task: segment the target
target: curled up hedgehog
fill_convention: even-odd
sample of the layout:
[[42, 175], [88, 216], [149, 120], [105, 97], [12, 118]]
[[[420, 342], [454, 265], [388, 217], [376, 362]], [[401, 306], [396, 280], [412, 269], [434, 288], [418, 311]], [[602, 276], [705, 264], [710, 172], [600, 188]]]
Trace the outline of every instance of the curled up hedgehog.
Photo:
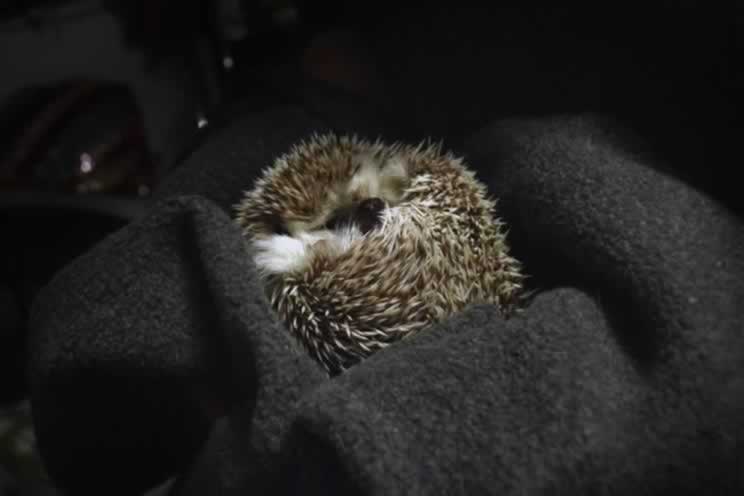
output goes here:
[[236, 207], [236, 220], [253, 247], [255, 262], [262, 276], [271, 306], [295, 337], [331, 376], [339, 373], [372, 354], [437, 322], [473, 303], [495, 303], [505, 318], [518, 310], [524, 277], [519, 262], [509, 255], [503, 223], [494, 216], [495, 203], [487, 197], [486, 189], [458, 158], [434, 145], [414, 146], [365, 141], [354, 136], [316, 135], [298, 144], [268, 168]]

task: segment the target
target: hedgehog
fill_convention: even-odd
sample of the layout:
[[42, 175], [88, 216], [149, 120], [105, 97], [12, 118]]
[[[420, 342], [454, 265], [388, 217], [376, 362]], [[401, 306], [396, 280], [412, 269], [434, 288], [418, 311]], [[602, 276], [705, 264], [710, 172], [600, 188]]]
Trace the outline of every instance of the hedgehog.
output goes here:
[[495, 303], [504, 319], [519, 311], [524, 279], [520, 262], [510, 255], [504, 223], [495, 214], [496, 203], [462, 159], [442, 150], [442, 143], [421, 142], [417, 145], [366, 140], [355, 135], [317, 134], [298, 142], [266, 168], [235, 208], [235, 219], [248, 242], [271, 307], [289, 331], [330, 376], [338, 375], [371, 355], [442, 320], [474, 303]]

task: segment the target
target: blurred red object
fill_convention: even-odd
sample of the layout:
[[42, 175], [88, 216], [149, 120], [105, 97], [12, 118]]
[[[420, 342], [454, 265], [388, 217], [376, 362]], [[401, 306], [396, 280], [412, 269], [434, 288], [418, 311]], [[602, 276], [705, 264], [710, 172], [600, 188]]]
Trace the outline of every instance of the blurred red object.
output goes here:
[[26, 191], [82, 194], [95, 193], [120, 194], [143, 196], [149, 194], [156, 182], [155, 165], [144, 128], [144, 121], [133, 94], [122, 84], [91, 81], [71, 81], [43, 87], [26, 88], [11, 96], [0, 109], [0, 132], [4, 137], [4, 144], [0, 149], [0, 191]]

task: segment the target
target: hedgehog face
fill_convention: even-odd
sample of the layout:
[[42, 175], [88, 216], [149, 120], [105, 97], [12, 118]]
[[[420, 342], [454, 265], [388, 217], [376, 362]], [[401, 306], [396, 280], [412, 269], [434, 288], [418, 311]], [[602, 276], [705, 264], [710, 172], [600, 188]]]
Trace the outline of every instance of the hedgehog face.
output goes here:
[[315, 137], [298, 145], [268, 168], [237, 207], [237, 222], [255, 250], [255, 260], [273, 308], [291, 332], [330, 374], [338, 373], [374, 353], [476, 302], [494, 303], [508, 316], [518, 299], [522, 278], [517, 261], [509, 256], [501, 223], [493, 215], [494, 203], [487, 198], [486, 190], [458, 158], [440, 153], [439, 147], [388, 145], [331, 135]]
[[302, 218], [282, 218], [274, 224], [274, 233], [257, 236], [254, 242], [256, 266], [263, 274], [280, 274], [301, 270], [317, 254], [323, 252], [326, 256], [343, 254], [356, 241], [361, 239], [372, 230], [380, 228], [385, 210], [400, 203], [409, 181], [408, 170], [402, 157], [391, 157], [386, 160], [368, 154], [351, 156], [353, 170], [350, 177], [339, 181], [328, 189], [327, 195], [317, 207], [317, 212]]

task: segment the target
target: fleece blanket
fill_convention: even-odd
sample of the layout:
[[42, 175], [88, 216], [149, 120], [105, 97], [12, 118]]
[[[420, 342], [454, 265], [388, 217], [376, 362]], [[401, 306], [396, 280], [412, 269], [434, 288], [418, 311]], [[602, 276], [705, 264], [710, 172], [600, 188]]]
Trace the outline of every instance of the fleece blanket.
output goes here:
[[507, 223], [514, 256], [523, 261], [534, 296], [524, 314], [504, 322], [489, 305], [474, 305], [452, 318], [375, 355], [340, 376], [329, 380], [272, 315], [231, 209], [262, 168], [311, 131], [340, 130], [296, 107], [281, 107], [248, 114], [213, 132], [185, 161], [160, 190], [147, 215], [110, 236], [62, 270], [37, 298], [32, 313], [29, 368], [34, 418], [41, 452], [54, 482], [74, 494], [140, 494], [155, 487], [171, 495], [286, 494], [414, 495], [419, 494], [736, 494], [744, 490], [744, 249], [743, 221], [693, 186], [667, 175], [643, 149], [644, 136], [632, 136], [600, 116], [580, 115], [495, 121], [469, 137], [459, 151], [498, 200], [499, 213]]

